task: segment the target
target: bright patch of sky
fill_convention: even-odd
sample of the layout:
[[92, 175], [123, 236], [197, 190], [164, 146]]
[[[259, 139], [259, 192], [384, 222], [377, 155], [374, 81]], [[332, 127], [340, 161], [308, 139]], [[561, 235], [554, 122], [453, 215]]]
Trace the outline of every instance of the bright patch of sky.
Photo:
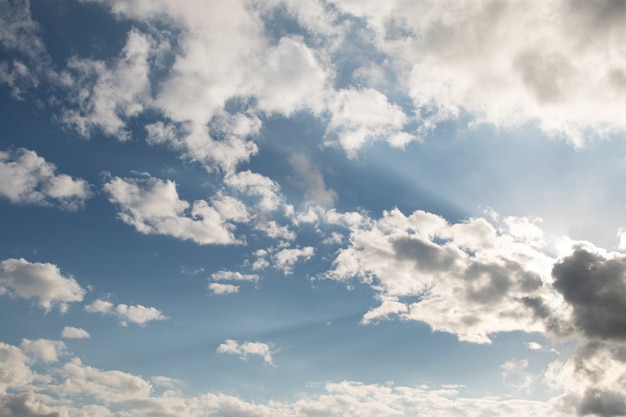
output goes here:
[[626, 211], [625, 207], [626, 5], [613, 0], [405, 1], [0, 0], [0, 309], [0, 416], [94, 417], [153, 416], [484, 416], [626, 416]]

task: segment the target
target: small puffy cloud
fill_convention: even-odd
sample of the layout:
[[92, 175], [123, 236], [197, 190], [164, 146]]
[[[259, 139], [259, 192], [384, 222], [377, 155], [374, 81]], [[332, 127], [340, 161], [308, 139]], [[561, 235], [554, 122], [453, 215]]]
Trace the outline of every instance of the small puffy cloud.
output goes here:
[[13, 203], [22, 204], [32, 204], [48, 206], [56, 206], [69, 210], [75, 210], [83, 207], [85, 201], [90, 195], [88, 182], [81, 179], [75, 179], [65, 174], [57, 174], [55, 166], [39, 156], [33, 151], [21, 148], [5, 151], [0, 151], [0, 175], [3, 179], [0, 183], [0, 195]]
[[119, 304], [116, 306], [112, 303], [108, 301], [98, 299], [91, 303], [85, 306], [85, 311], [93, 313], [98, 313], [102, 315], [110, 315], [115, 317], [119, 320], [121, 325], [125, 326], [129, 323], [137, 324], [143, 326], [152, 321], [166, 320], [168, 318], [160, 311], [153, 307], [146, 307], [142, 305], [137, 305], [131, 306], [124, 304]]
[[272, 257], [275, 267], [281, 270], [286, 274], [291, 274], [293, 267], [297, 262], [309, 260], [315, 254], [315, 248], [308, 246], [310, 247], [283, 249], [275, 253]]
[[222, 216], [217, 209], [204, 200], [197, 200], [192, 204], [179, 198], [175, 183], [169, 180], [165, 181], [151, 177], [139, 179], [126, 179], [115, 177], [104, 185], [104, 189], [109, 196], [109, 200], [120, 207], [119, 217], [124, 222], [134, 227], [141, 233], [165, 235], [185, 240], [190, 240], [201, 245], [212, 244], [233, 244], [240, 243], [233, 235], [232, 230], [235, 226]]
[[64, 342], [44, 339], [33, 340], [23, 339], [20, 348], [26, 353], [37, 361], [48, 363], [58, 362], [59, 356], [65, 354], [66, 350], [66, 346]]
[[337, 196], [337, 192], [326, 186], [323, 176], [319, 169], [312, 165], [305, 155], [301, 154], [295, 154], [290, 157], [289, 162], [293, 169], [300, 177], [302, 187], [304, 188], [306, 199], [322, 207], [328, 208], [333, 206]]
[[389, 103], [387, 97], [379, 91], [370, 88], [360, 90], [348, 89], [338, 91], [328, 107], [332, 116], [327, 128], [326, 136], [328, 140], [336, 139], [350, 157], [356, 156], [358, 150], [370, 142], [378, 140], [383, 140], [396, 147], [403, 147], [417, 138], [402, 130], [408, 122], [408, 118], [399, 106]]
[[81, 328], [78, 328], [69, 326], [65, 326], [62, 331], [61, 336], [62, 338], [71, 339], [81, 339], [90, 338], [90, 334], [85, 330]]
[[313, 51], [300, 40], [287, 37], [283, 37], [276, 46], [268, 48], [261, 66], [255, 73], [256, 78], [252, 88], [258, 99], [258, 108], [268, 113], [276, 112], [288, 116], [298, 110], [310, 109], [317, 113], [322, 109], [325, 96], [327, 74], [316, 58]]
[[20, 259], [6, 259], [0, 263], [0, 294], [5, 293], [16, 297], [28, 299], [35, 299], [39, 306], [49, 311], [54, 307], [58, 308], [62, 313], [66, 311], [69, 303], [82, 301], [86, 291], [70, 276], [63, 276], [57, 266], [49, 263], [31, 263], [20, 257]]
[[539, 350], [543, 349], [543, 346], [540, 344], [536, 342], [529, 342], [527, 345], [528, 348], [532, 350]]
[[243, 274], [239, 272], [235, 271], [229, 271], [224, 270], [213, 273], [210, 278], [215, 281], [240, 281], [255, 282], [255, 283], [259, 281], [259, 276], [256, 274]]
[[272, 239], [281, 239], [287, 241], [292, 241], [296, 238], [296, 234], [287, 226], [282, 226], [278, 224], [275, 220], [258, 220], [254, 225], [254, 229], [262, 232]]
[[234, 285], [230, 284], [214, 283], [209, 283], [208, 286], [209, 290], [214, 294], [219, 295], [223, 295], [237, 293], [239, 290], [239, 286]]
[[259, 342], [248, 342], [240, 343], [235, 340], [229, 339], [218, 346], [217, 351], [218, 353], [239, 355], [242, 360], [247, 360], [249, 356], [260, 356], [266, 364], [274, 366], [272, 355], [272, 352], [269, 345]]
[[258, 207], [263, 211], [273, 211], [279, 208], [283, 201], [282, 195], [280, 193], [280, 186], [275, 182], [266, 176], [246, 170], [235, 174], [226, 176], [224, 180], [225, 184], [237, 191], [246, 195], [253, 196], [258, 198]]

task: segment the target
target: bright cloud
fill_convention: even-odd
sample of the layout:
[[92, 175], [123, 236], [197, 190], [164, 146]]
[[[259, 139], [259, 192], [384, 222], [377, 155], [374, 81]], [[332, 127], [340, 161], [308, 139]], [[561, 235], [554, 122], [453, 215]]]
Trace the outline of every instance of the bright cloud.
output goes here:
[[85, 201], [90, 195], [89, 186], [87, 182], [81, 179], [75, 179], [65, 174], [55, 174], [56, 167], [33, 151], [22, 148], [18, 148], [7, 151], [0, 151], [0, 175], [3, 179], [0, 185], [0, 195], [13, 203], [57, 206], [69, 210], [76, 210], [83, 207]]
[[308, 261], [314, 254], [316, 250], [312, 247], [308, 246], [308, 247], [299, 248], [283, 249], [277, 252], [273, 256], [274, 266], [282, 271], [286, 274], [291, 274], [295, 264], [300, 261]]
[[71, 100], [75, 102], [76, 110], [67, 110], [62, 117], [62, 121], [75, 129], [84, 137], [89, 137], [95, 128], [122, 141], [130, 139], [130, 134], [126, 129], [126, 120], [140, 113], [143, 109], [145, 103], [150, 101], [149, 84], [150, 65], [148, 61], [151, 57], [155, 48], [153, 39], [133, 29], [128, 35], [128, 39], [121, 56], [112, 68], [108, 68], [104, 62], [81, 59], [75, 57], [70, 60], [68, 67], [74, 76], [72, 90], [73, 96]]
[[146, 307], [142, 305], [131, 305], [121, 304], [115, 305], [108, 301], [98, 299], [91, 303], [85, 306], [85, 311], [92, 313], [98, 313], [102, 315], [111, 315], [117, 318], [122, 326], [125, 326], [129, 323], [137, 324], [143, 326], [152, 321], [166, 320], [168, 318], [163, 313], [154, 307]]
[[105, 184], [104, 189], [108, 195], [111, 202], [118, 205], [121, 209], [119, 216], [121, 220], [137, 229], [140, 233], [165, 235], [185, 240], [190, 240], [201, 245], [214, 244], [235, 244], [240, 243], [234, 236], [232, 232], [234, 225], [221, 216], [218, 210], [204, 200], [198, 200], [191, 204], [184, 200], [180, 200], [176, 188], [176, 184], [172, 181], [165, 181], [151, 177], [138, 179], [126, 179], [115, 177]]
[[0, 294], [7, 293], [11, 296], [28, 299], [35, 299], [38, 305], [48, 312], [55, 307], [63, 313], [67, 311], [68, 303], [83, 301], [85, 290], [70, 276], [63, 276], [57, 266], [49, 263], [32, 263], [22, 258], [18, 259], [4, 259], [0, 264]]
[[69, 326], [65, 326], [62, 331], [61, 336], [62, 338], [71, 339], [81, 339], [90, 338], [90, 334], [85, 330], [81, 328], [78, 328]]
[[218, 353], [239, 355], [242, 360], [247, 360], [249, 356], [260, 356], [266, 364], [274, 366], [272, 355], [272, 352], [269, 345], [261, 342], [248, 342], [240, 343], [235, 340], [229, 339], [218, 346], [217, 351]]
[[239, 286], [234, 285], [230, 284], [214, 283], [209, 283], [208, 286], [209, 290], [214, 294], [219, 295], [223, 295], [237, 293], [239, 290]]
[[355, 157], [358, 150], [368, 143], [377, 140], [384, 140], [396, 147], [402, 147], [417, 138], [403, 131], [404, 126], [408, 123], [408, 118], [399, 106], [390, 104], [386, 96], [378, 91], [373, 89], [356, 90], [352, 89], [340, 90], [330, 105], [330, 110], [332, 114], [326, 133], [329, 138], [336, 137], [339, 143], [350, 157]]
[[255, 283], [259, 281], [259, 276], [256, 274], [243, 274], [239, 272], [235, 271], [229, 271], [223, 270], [211, 274], [211, 278], [215, 281], [242, 281], [255, 282]]

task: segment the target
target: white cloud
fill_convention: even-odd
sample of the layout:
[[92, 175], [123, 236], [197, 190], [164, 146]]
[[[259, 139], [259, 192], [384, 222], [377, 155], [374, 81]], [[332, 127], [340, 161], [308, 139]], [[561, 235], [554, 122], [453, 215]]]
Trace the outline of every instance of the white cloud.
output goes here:
[[[140, 179], [124, 179], [115, 177], [103, 186], [111, 202], [119, 205], [121, 211], [119, 215], [120, 219], [126, 223], [133, 226], [141, 233], [165, 235], [185, 240], [190, 240], [201, 245], [212, 244], [235, 244], [242, 243], [234, 237], [232, 230], [235, 226], [227, 221], [232, 215], [221, 216], [219, 211], [204, 200], [198, 200], [191, 204], [184, 200], [180, 200], [176, 188], [176, 184], [172, 181], [165, 181], [151, 177]], [[237, 214], [236, 220], [244, 219]]]
[[151, 68], [150, 60], [155, 48], [155, 41], [146, 35], [134, 29], [129, 32], [127, 42], [120, 57], [111, 69], [103, 61], [96, 61], [74, 57], [67, 64], [73, 76], [72, 99], [78, 108], [65, 111], [62, 117], [62, 121], [77, 130], [82, 136], [89, 137], [95, 128], [101, 129], [104, 133], [123, 141], [130, 139], [130, 133], [126, 127], [126, 120], [141, 113], [150, 101], [150, 85], [149, 76]]
[[0, 342], [0, 392], [4, 392], [8, 387], [15, 388], [22, 387], [31, 382], [34, 376], [28, 365], [28, 359], [24, 353], [18, 348], [14, 346]]
[[70, 276], [64, 277], [57, 266], [49, 263], [31, 263], [22, 258], [18, 259], [4, 259], [0, 264], [0, 295], [4, 292], [16, 297], [28, 299], [36, 299], [39, 306], [49, 311], [56, 306], [63, 313], [68, 309], [67, 303], [81, 302], [86, 291]]
[[218, 346], [217, 351], [218, 353], [239, 355], [242, 360], [247, 360], [249, 356], [260, 356], [266, 364], [274, 366], [272, 355], [272, 352], [269, 345], [259, 342], [248, 342], [240, 343], [235, 340], [229, 339]]
[[[603, 132], [624, 131], [626, 125], [620, 113], [625, 103], [623, 41], [626, 35], [622, 21], [625, 12], [620, 2], [594, 2], [582, 4], [572, 0], [557, 0], [541, 2], [526, 0], [497, 3], [485, 1], [428, 1], [420, 2], [390, 1], [383, 4], [337, 0], [333, 2], [341, 11], [363, 17], [375, 34], [375, 47], [387, 55], [402, 87], [409, 93], [426, 129], [438, 122], [456, 117], [463, 111], [470, 112], [476, 119], [507, 127], [538, 121], [542, 129], [548, 133], [564, 135], [577, 146], [584, 142], [588, 133], [594, 136]], [[578, 27], [572, 34], [571, 25]]]
[[287, 37], [282, 37], [276, 46], [269, 47], [261, 63], [261, 67], [254, 73], [258, 78], [253, 82], [251, 89], [258, 99], [258, 107], [262, 110], [270, 113], [275, 112], [288, 116], [298, 110], [309, 109], [319, 113], [323, 108], [325, 96], [327, 73], [316, 58], [313, 51], [306, 46], [301, 40]]
[[269, 237], [273, 239], [280, 239], [288, 241], [292, 241], [296, 238], [296, 234], [287, 226], [283, 226], [279, 225], [275, 220], [269, 220], [261, 219], [254, 223], [254, 229], [260, 231], [264, 233]]
[[23, 339], [20, 345], [21, 350], [26, 353], [37, 361], [48, 363], [58, 362], [60, 356], [66, 353], [66, 346], [64, 342], [44, 339], [33, 340]]
[[208, 285], [208, 289], [214, 294], [219, 295], [223, 295], [237, 293], [239, 290], [239, 286], [234, 285], [230, 284], [214, 283], [209, 283]]
[[0, 176], [3, 180], [0, 184], [0, 195], [13, 203], [24, 204], [49, 205], [56, 206], [69, 210], [75, 210], [83, 207], [85, 201], [90, 195], [88, 182], [81, 179], [75, 179], [65, 174], [55, 174], [56, 167], [33, 151], [22, 148], [6, 151], [0, 151]]
[[239, 272], [235, 271], [230, 271], [222, 270], [212, 274], [211, 277], [214, 281], [240, 281], [255, 282], [255, 283], [259, 281], [259, 276], [256, 274], [243, 274]]
[[497, 227], [480, 218], [450, 225], [442, 217], [418, 210], [407, 217], [396, 208], [377, 220], [372, 220], [351, 226], [350, 245], [340, 250], [327, 277], [338, 280], [345, 280], [356, 277], [378, 292], [384, 303], [366, 314], [363, 323], [397, 314], [402, 319], [423, 321], [437, 331], [445, 331], [455, 334], [462, 340], [480, 343], [490, 343], [489, 333], [518, 330], [529, 331], [546, 331], [546, 325], [535, 313], [530, 304], [545, 303], [545, 308], [556, 311], [563, 323], [569, 323], [571, 311], [556, 291], [550, 289], [550, 273], [554, 260], [535, 246], [539, 239], [532, 238], [530, 245], [526, 233], [514, 235], [507, 232], [511, 220], [502, 227]]
[[404, 126], [408, 123], [408, 118], [399, 106], [389, 103], [385, 95], [374, 89], [346, 89], [338, 91], [329, 105], [329, 109], [332, 116], [327, 128], [326, 137], [331, 140], [336, 139], [350, 157], [355, 157], [358, 150], [370, 142], [378, 140], [383, 140], [395, 147], [403, 147], [417, 138], [403, 131]]
[[153, 307], [146, 307], [142, 305], [133, 305], [119, 304], [116, 306], [112, 303], [108, 301], [98, 299], [91, 303], [85, 306], [85, 311], [92, 313], [98, 313], [102, 315], [111, 315], [117, 318], [122, 326], [125, 326], [129, 323], [137, 324], [143, 326], [152, 321], [166, 320], [168, 318], [160, 311]]
[[246, 195], [258, 197], [258, 207], [263, 211], [273, 211], [278, 209], [283, 202], [283, 198], [280, 192], [280, 186], [274, 181], [263, 175], [246, 170], [232, 175], [226, 176], [224, 181], [228, 186], [237, 191]]
[[78, 328], [69, 326], [65, 326], [62, 331], [61, 336], [62, 338], [71, 339], [81, 339], [90, 338], [90, 334], [85, 330], [81, 328]]
[[272, 257], [275, 267], [281, 270], [286, 274], [291, 274], [294, 265], [300, 261], [308, 261], [314, 254], [316, 250], [312, 247], [308, 246], [308, 247], [299, 248], [283, 249], [275, 253]]

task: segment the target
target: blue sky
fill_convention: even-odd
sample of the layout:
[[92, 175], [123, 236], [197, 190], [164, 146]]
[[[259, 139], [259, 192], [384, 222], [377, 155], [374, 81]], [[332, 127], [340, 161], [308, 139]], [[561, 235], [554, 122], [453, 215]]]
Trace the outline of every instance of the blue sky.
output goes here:
[[623, 110], [626, 103], [626, 9], [620, 1], [392, 1], [0, 0], [0, 309], [0, 416], [58, 417], [269, 416], [626, 416], [626, 215], [623, 181], [626, 171]]

